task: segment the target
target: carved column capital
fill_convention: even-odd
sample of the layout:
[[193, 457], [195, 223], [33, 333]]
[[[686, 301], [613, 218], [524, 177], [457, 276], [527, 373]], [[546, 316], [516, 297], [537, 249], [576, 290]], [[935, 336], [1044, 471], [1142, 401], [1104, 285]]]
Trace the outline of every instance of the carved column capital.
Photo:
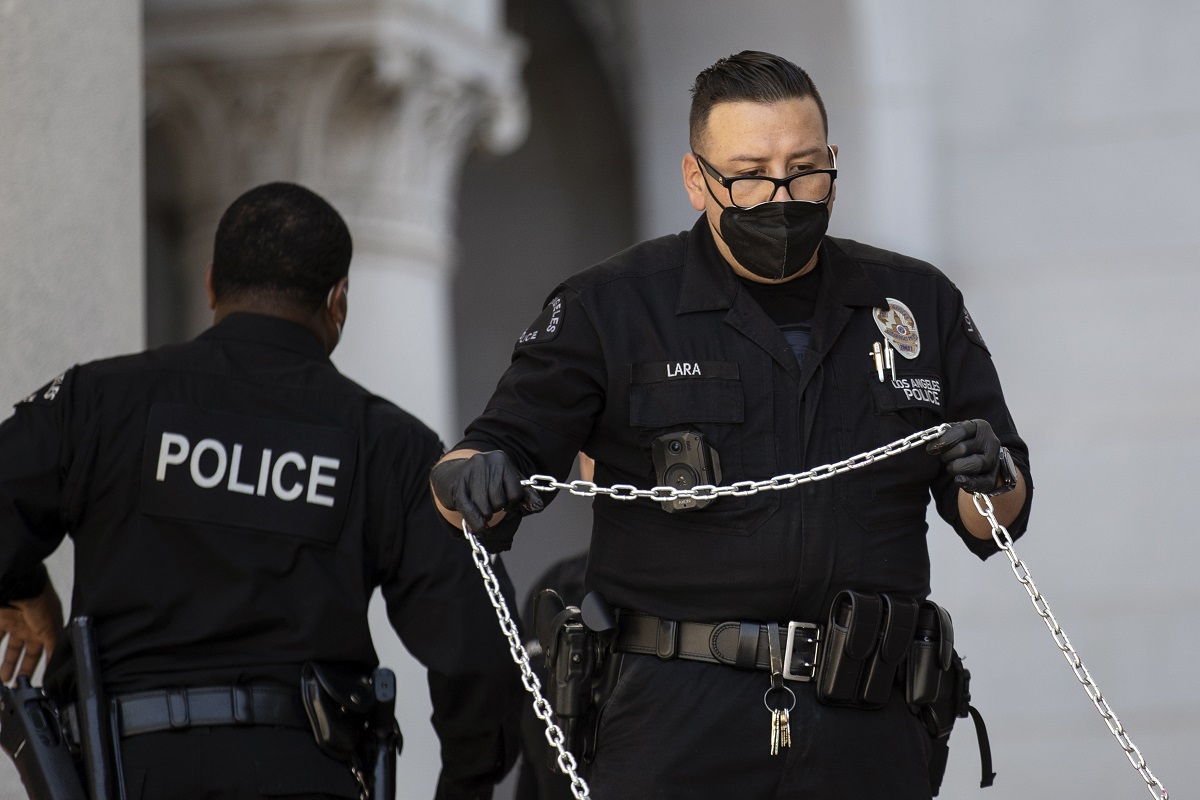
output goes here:
[[[179, 158], [183, 192], [191, 204], [222, 206], [243, 189], [268, 180], [293, 179], [326, 194], [350, 220], [358, 240], [405, 247], [414, 263], [443, 263], [450, 244], [454, 192], [461, 164], [473, 139], [499, 152], [516, 147], [525, 136], [529, 115], [519, 73], [526, 54], [522, 42], [507, 32], [489, 29], [487, 20], [471, 20], [410, 0], [309, 0], [287, 3], [148, 0], [146, 7], [147, 108], [150, 124], [162, 126]], [[197, 226], [211, 226], [215, 209], [198, 215]]]

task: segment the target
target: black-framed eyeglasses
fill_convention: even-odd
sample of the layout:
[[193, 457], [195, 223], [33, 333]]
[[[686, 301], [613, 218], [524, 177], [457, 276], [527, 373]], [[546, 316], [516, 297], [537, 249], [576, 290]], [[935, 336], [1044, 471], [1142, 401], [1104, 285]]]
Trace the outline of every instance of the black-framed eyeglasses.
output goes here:
[[834, 166], [830, 168], [804, 171], [782, 178], [763, 176], [743, 176], [727, 177], [719, 173], [699, 154], [693, 153], [698, 162], [709, 175], [729, 192], [730, 201], [734, 207], [746, 209], [772, 200], [780, 187], [784, 187], [792, 200], [812, 202], [825, 202], [831, 197], [834, 182], [837, 176], [836, 155], [830, 146], [829, 151]]

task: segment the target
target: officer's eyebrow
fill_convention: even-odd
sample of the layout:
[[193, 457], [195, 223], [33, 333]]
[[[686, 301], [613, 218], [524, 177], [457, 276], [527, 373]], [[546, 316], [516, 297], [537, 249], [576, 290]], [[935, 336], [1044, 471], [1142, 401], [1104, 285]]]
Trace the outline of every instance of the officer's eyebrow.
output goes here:
[[[790, 154], [787, 160], [796, 160], [813, 159], [816, 155], [826, 153], [826, 146], [822, 145], [795, 151]], [[740, 162], [756, 164], [764, 163], [771, 160], [770, 157], [745, 154], [737, 154], [725, 159], [730, 162]]]

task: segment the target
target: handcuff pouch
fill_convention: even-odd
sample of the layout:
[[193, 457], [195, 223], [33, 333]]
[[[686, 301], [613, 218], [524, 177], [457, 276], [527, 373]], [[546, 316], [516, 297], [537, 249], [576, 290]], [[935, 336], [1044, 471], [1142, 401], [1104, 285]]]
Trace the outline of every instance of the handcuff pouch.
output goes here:
[[826, 641], [817, 678], [817, 698], [825, 704], [870, 709], [879, 708], [887, 704], [896, 683], [896, 676], [908, 653], [918, 619], [918, 601], [886, 594], [843, 590], [835, 598], [830, 611]]

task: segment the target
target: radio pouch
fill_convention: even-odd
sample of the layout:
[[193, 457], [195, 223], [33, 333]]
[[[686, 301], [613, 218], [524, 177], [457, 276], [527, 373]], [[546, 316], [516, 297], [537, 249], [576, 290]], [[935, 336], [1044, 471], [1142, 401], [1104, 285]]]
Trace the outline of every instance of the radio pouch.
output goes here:
[[860, 678], [868, 658], [873, 654], [879, 635], [879, 627], [882, 616], [882, 599], [874, 594], [843, 590], [835, 597], [830, 613], [826, 647], [818, 678], [817, 695], [822, 702], [833, 705], [851, 705], [856, 696]]
[[374, 693], [370, 676], [355, 665], [307, 662], [301, 670], [301, 691], [304, 707], [318, 745], [325, 754], [344, 762], [351, 762], [357, 755], [367, 731], [374, 699]]

